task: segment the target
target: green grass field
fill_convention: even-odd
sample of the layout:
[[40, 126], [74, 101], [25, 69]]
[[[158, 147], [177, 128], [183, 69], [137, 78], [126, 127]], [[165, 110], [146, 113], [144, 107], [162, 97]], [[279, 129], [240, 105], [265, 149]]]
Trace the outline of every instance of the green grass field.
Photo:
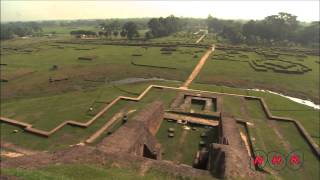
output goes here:
[[[165, 85], [179, 87], [191, 72], [204, 52], [203, 49], [178, 47], [172, 54], [162, 54], [159, 47], [150, 47], [146, 49], [141, 47], [85, 44], [55, 43], [54, 40], [63, 40], [67, 42], [71, 37], [67, 35], [70, 29], [62, 29], [48, 28], [45, 32], [57, 31], [58, 36], [53, 38], [43, 38], [18, 39], [2, 42], [1, 47], [1, 63], [8, 64], [1, 67], [1, 79], [7, 79], [9, 82], [1, 82], [1, 116], [8, 117], [32, 124], [34, 127], [44, 130], [50, 130], [66, 120], [85, 122], [103, 107], [119, 95], [131, 96], [135, 97], [151, 84]], [[230, 87], [255, 88], [262, 88], [269, 89], [315, 100], [319, 99], [319, 76], [319, 64], [315, 61], [320, 57], [314, 56], [298, 57], [287, 55], [280, 55], [279, 59], [287, 61], [297, 62], [313, 70], [300, 74], [294, 74], [276, 73], [269, 69], [265, 72], [259, 72], [254, 70], [247, 61], [263, 59], [262, 55], [252, 52], [240, 52], [241, 54], [216, 50], [206, 63], [196, 80], [190, 88], [210, 91], [257, 96], [264, 98], [273, 115], [290, 117], [295, 119], [301, 123], [316, 143], [320, 144], [319, 129], [320, 124], [319, 111], [273, 94], [240, 89]], [[299, 170], [294, 172], [286, 168], [282, 171], [277, 171], [267, 168], [272, 178], [295, 179], [319, 179], [319, 161], [293, 124], [280, 122], [269, 122], [266, 117], [259, 102], [250, 100], [244, 101], [237, 97], [227, 95], [223, 97], [223, 109], [238, 118], [246, 120], [254, 124], [248, 130], [255, 149], [270, 151], [276, 150], [285, 153], [298, 149], [305, 154], [305, 165]], [[129, 116], [132, 117], [149, 103], [155, 100], [163, 100], [166, 110], [177, 94], [175, 90], [153, 89], [140, 102], [126, 101], [120, 101], [88, 128], [82, 128], [71, 126], [66, 126], [48, 138], [41, 137], [25, 132], [17, 126], [1, 123], [1, 141], [11, 143], [26, 149], [55, 151], [84, 141], [104, 124], [116, 113], [125, 108], [129, 110], [137, 110]], [[202, 127], [197, 127], [197, 131], [183, 130], [181, 125], [163, 121], [157, 136], [164, 150], [163, 159], [191, 165], [195, 154], [199, 147], [200, 134], [209, 130]], [[130, 170], [95, 167], [90, 165], [64, 166], [52, 166], [36, 170], [6, 169], [5, 174], [16, 176], [22, 179], [86, 179], [86, 175], [82, 174], [82, 169], [88, 168], [95, 172], [97, 178], [110, 177], [123, 177], [123, 179], [131, 179], [137, 177], [135, 170]], [[175, 42], [194, 43], [199, 36], [188, 37], [183, 33], [178, 35], [150, 40], [152, 42]], [[136, 77], [149, 78], [157, 77], [176, 81], [153, 81], [114, 85], [113, 81]], [[272, 63], [293, 70], [302, 69], [288, 66], [293, 65], [282, 61], [265, 59], [260, 63], [264, 65]], [[145, 175], [146, 179], [174, 179], [178, 177], [150, 172]], [[95, 143], [108, 136], [108, 132], [114, 132], [123, 125], [118, 121], [100, 137]], [[168, 138], [168, 127], [175, 127], [175, 138]], [[50, 83], [49, 77], [56, 79], [67, 77], [68, 80]], [[97, 56], [90, 60], [79, 60], [78, 57]], [[215, 42], [215, 36], [210, 36], [204, 43]], [[193, 105], [194, 110], [200, 110], [201, 106]], [[228, 54], [227, 61], [219, 58]], [[94, 108], [94, 112], [88, 113], [90, 107]], [[247, 115], [241, 111], [246, 108]]]
[[[84, 92], [86, 95], [76, 92], [75, 92], [52, 96], [48, 99], [47, 97], [38, 98], [24, 99], [2, 104], [4, 108], [0, 109], [8, 109], [14, 112], [18, 111], [23, 112], [18, 116], [13, 116], [10, 118], [15, 118], [23, 122], [31, 123], [36, 128], [43, 130], [50, 130], [66, 120], [73, 119], [77, 121], [84, 122], [88, 121], [92, 116], [87, 115], [87, 111], [94, 101], [102, 101], [109, 102], [120, 95], [133, 96], [116, 90], [108, 85], [94, 91]], [[138, 111], [131, 115], [133, 115], [146, 105], [155, 100], [161, 100], [167, 108], [177, 92], [158, 89], [152, 89], [142, 100], [138, 102], [121, 100], [109, 109], [104, 115], [99, 118], [91, 125], [87, 128], [82, 128], [71, 126], [66, 126], [48, 138], [41, 137], [25, 132], [20, 128], [9, 124], [1, 123], [1, 140], [19, 145], [26, 148], [41, 150], [54, 150], [78, 143], [85, 140], [105, 123], [117, 112], [124, 108]], [[136, 91], [140, 93], [143, 90], [150, 84], [148, 83], [141, 83], [133, 85], [125, 85], [119, 86], [122, 88], [132, 92]], [[45, 103], [45, 108], [49, 105], [56, 108], [43, 109], [44, 103]], [[2, 111], [4, 116], [10, 116], [7, 111]], [[39, 108], [43, 108], [41, 115], [39, 112]], [[20, 131], [17, 133], [12, 133], [16, 129]], [[22, 137], [31, 137], [26, 140]], [[117, 124], [115, 128], [120, 128]], [[108, 132], [101, 136], [104, 137]], [[74, 99], [79, 99], [76, 101], [72, 100]], [[64, 141], [60, 141], [61, 137]], [[107, 104], [101, 104], [102, 106]]]
[[[314, 56], [310, 56], [304, 57], [299, 61], [296, 56], [281, 55], [277, 58], [279, 59], [301, 64], [313, 70], [302, 74], [297, 74], [277, 73], [270, 70], [263, 72], [256, 71], [245, 61], [258, 59], [259, 60], [266, 58], [253, 52], [247, 52], [239, 51], [237, 52], [247, 56], [249, 58], [244, 58], [239, 55], [226, 52], [217, 49], [208, 60], [198, 77], [196, 82], [200, 83], [204, 83], [246, 88], [256, 88], [269, 89], [291, 95], [298, 96], [317, 101], [319, 101], [319, 89], [318, 84], [320, 83], [319, 78], [319, 64], [315, 61], [320, 57]], [[273, 60], [267, 60], [275, 64], [284, 63], [284, 62]], [[221, 60], [221, 54], [227, 54], [227, 60]]]
[[[294, 118], [300, 122], [316, 142], [319, 144], [318, 127], [320, 126], [320, 122], [319, 111], [307, 106], [296, 103], [290, 100], [280, 96], [268, 93], [247, 90], [228, 87], [222, 86], [210, 85], [198, 84], [194, 83], [191, 87], [195, 89], [199, 89], [218, 92], [227, 93], [247, 95], [260, 97], [264, 98], [267, 104], [273, 115], [288, 117]], [[240, 101], [237, 97], [225, 96], [226, 101], [222, 102], [227, 111], [232, 113], [236, 117], [240, 118], [244, 118], [241, 113], [240, 107], [241, 105]]]
[[[60, 49], [55, 46], [49, 46], [53, 44], [44, 44], [36, 48], [41, 48], [30, 53], [24, 54], [13, 52], [7, 55], [1, 57], [3, 63], [8, 65], [2, 67], [2, 76], [0, 77], [9, 81], [1, 84], [1, 91], [2, 95], [5, 99], [23, 97], [38, 97], [44, 95], [49, 95], [81, 89], [87, 89], [93, 86], [99, 85], [99, 83], [91, 83], [87, 81], [109, 81], [135, 77], [140, 77], [149, 78], [154, 77], [177, 80], [185, 80], [192, 69], [197, 62], [197, 58], [194, 58], [192, 54], [184, 54], [179, 51], [175, 52], [171, 55], [161, 54], [160, 48], [148, 48], [142, 56], [137, 57], [131, 56], [138, 50], [143, 48], [136, 47], [116, 46], [72, 45], [71, 44], [59, 45], [64, 47], [64, 49]], [[53, 83], [49, 83], [49, 77], [56, 79], [68, 77], [68, 80]], [[77, 59], [84, 56], [97, 56], [94, 60], [90, 61]], [[197, 48], [178, 48], [182, 51], [197, 51]], [[148, 65], [154, 67], [149, 67], [133, 65], [132, 61], [138, 64]], [[176, 69], [157, 68], [157, 66], [162, 67], [172, 67]], [[57, 66], [56, 70], [52, 70], [53, 66]], [[76, 50], [80, 48], [90, 50]]]
[[[186, 164], [192, 166], [195, 156], [197, 151], [201, 149], [201, 147], [199, 144], [200, 141], [204, 141], [207, 147], [208, 143], [217, 142], [217, 129], [213, 128], [205, 128], [204, 126], [200, 126], [189, 124], [190, 130], [185, 130], [181, 124], [176, 123], [176, 121], [170, 122], [164, 119], [156, 136], [158, 140], [162, 146], [162, 159], [170, 160], [176, 163], [181, 163]], [[168, 129], [173, 127], [175, 131], [174, 133], [174, 137], [168, 137]], [[203, 137], [199, 136], [203, 133], [207, 133], [207, 137]], [[197, 130], [192, 130], [193, 126]]]
[[[304, 158], [304, 163], [302, 168], [294, 172], [287, 167], [280, 171], [272, 170], [269, 166], [266, 170], [271, 173], [269, 178], [273, 179], [276, 176], [286, 179], [299, 179], [303, 178], [312, 179], [319, 177], [319, 162], [307, 143], [302, 137], [295, 125], [291, 123], [280, 122], [274, 121], [272, 126], [268, 119], [267, 120], [260, 103], [254, 100], [250, 100], [245, 103], [250, 120], [246, 120], [253, 123], [253, 126], [248, 126], [251, 140], [253, 144], [253, 148], [257, 150], [272, 151], [277, 151], [286, 155], [295, 149], [303, 152]], [[273, 115], [295, 118], [304, 126], [315, 142], [319, 144], [318, 128], [320, 120], [319, 117], [319, 111], [309, 107], [293, 102], [287, 99], [273, 94], [246, 90], [234, 88], [200, 84], [193, 83], [192, 88], [227, 93], [231, 93], [263, 97], [267, 104]], [[223, 108], [228, 112], [238, 118], [246, 119], [240, 108], [242, 106], [244, 106], [239, 98], [232, 96], [223, 96], [224, 99], [223, 104]], [[284, 139], [280, 141], [278, 136], [274, 130], [275, 127]], [[285, 144], [290, 144], [287, 148]]]
[[[293, 123], [282, 122], [276, 121], [270, 122], [270, 120], [267, 120], [264, 114], [261, 110], [261, 106], [258, 101], [254, 101], [249, 100], [248, 105], [249, 115], [254, 125], [249, 127], [250, 136], [253, 143], [253, 148], [256, 150], [264, 150], [265, 152], [276, 151], [281, 153], [287, 158], [288, 154], [293, 151], [296, 150], [303, 153], [304, 160], [303, 167], [295, 171], [289, 169], [288, 165], [283, 169], [277, 172], [277, 170], [273, 170], [269, 167], [264, 168], [272, 174], [276, 174], [286, 179], [299, 179], [303, 178], [312, 179], [319, 176], [318, 165], [318, 161], [316, 156], [312, 152], [312, 150], [305, 140], [303, 139], [298, 130]], [[276, 131], [278, 131], [280, 135], [278, 135]]]

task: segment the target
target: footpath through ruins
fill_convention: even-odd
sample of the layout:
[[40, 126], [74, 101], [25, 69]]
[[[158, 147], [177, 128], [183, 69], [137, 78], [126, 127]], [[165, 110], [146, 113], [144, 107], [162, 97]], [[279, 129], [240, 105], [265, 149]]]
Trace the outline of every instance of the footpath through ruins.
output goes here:
[[215, 46], [213, 45], [212, 45], [201, 58], [200, 60], [192, 72], [184, 83], [180, 88], [183, 89], [188, 89], [188, 87], [197, 76], [201, 70], [211, 53], [215, 50]]

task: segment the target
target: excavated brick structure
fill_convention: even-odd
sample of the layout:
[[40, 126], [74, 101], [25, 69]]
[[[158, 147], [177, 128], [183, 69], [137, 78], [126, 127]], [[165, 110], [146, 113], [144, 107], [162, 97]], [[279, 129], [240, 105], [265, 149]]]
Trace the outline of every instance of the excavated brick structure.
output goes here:
[[144, 109], [135, 116], [127, 121], [128, 122], [118, 129], [115, 133], [104, 139], [102, 141], [98, 146], [98, 149], [104, 152], [109, 153], [127, 153], [132, 154], [137, 156], [141, 156], [148, 157], [154, 159], [161, 159], [161, 155], [160, 150], [161, 145], [160, 145], [155, 137], [155, 135], [159, 128], [163, 119], [164, 113], [164, 108], [163, 103], [159, 101], [156, 101], [147, 105], [145, 109]]
[[[203, 110], [201, 114], [216, 117], [220, 117], [220, 110], [222, 106], [222, 99], [220, 95], [209, 93], [204, 93], [186, 92], [182, 92], [177, 95], [177, 96], [172, 103], [171, 102], [170, 108], [172, 112], [183, 113], [189, 113], [193, 101], [198, 101], [202, 102], [204, 106]], [[217, 106], [215, 110], [214, 111], [213, 106]]]
[[250, 169], [250, 158], [244, 145], [242, 142], [240, 135], [239, 130], [237, 126], [236, 121], [233, 117], [228, 117], [223, 114], [219, 124], [219, 144], [214, 143], [210, 145], [209, 151], [209, 155], [208, 168], [211, 172], [217, 176], [224, 178], [237, 177], [241, 177], [243, 178], [256, 175], [253, 170]]

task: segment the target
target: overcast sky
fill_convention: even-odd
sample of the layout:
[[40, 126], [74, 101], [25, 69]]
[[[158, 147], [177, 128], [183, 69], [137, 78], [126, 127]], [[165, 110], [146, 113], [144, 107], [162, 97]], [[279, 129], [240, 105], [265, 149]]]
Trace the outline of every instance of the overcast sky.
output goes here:
[[231, 19], [262, 19], [269, 15], [276, 14], [279, 12], [287, 12], [298, 16], [298, 20], [303, 21], [319, 21], [319, 0], [300, 1], [296, 0], [290, 1], [286, 0], [253, 1], [229, 1], [164, 1], [70, 1], [42, 1], [36, 0], [30, 1], [5, 1], [1, 0], [1, 22], [12, 21], [52, 20], [63, 19], [96, 19], [119, 18], [148, 17], [168, 16], [168, 15], [172, 14], [176, 16], [206, 18], [210, 14], [218, 18]]

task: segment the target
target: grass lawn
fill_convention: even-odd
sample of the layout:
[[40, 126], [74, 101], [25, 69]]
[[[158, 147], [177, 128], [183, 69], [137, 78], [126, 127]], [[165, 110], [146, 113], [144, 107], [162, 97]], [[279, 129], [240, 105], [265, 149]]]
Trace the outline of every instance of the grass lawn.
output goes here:
[[[319, 78], [319, 64], [315, 61], [320, 57], [316, 56], [307, 56], [298, 61], [295, 56], [289, 56], [281, 55], [279, 59], [302, 64], [313, 70], [302, 74], [294, 74], [276, 73], [270, 70], [266, 72], [259, 72], [250, 67], [247, 62], [240, 62], [243, 61], [259, 59], [258, 60], [265, 58], [253, 52], [248, 52], [238, 51], [240, 54], [249, 56], [247, 58], [243, 58], [238, 55], [232, 55], [225, 52], [216, 50], [209, 58], [196, 80], [195, 82], [212, 84], [234, 86], [246, 88], [262, 88], [271, 89], [293, 95], [302, 96], [315, 100], [319, 100], [319, 89], [318, 84], [320, 83]], [[219, 56], [222, 53], [227, 53], [228, 57], [229, 60], [219, 60]]]
[[[37, 129], [50, 130], [65, 120], [86, 121], [95, 114], [87, 112], [90, 107], [94, 107], [94, 112], [98, 112], [105, 105], [119, 95], [132, 96], [139, 94], [150, 84], [165, 85], [179, 87], [189, 75], [204, 52], [197, 48], [179, 48], [170, 55], [161, 53], [160, 47], [150, 47], [146, 49], [141, 47], [79, 44], [59, 44], [51, 41], [62, 39], [67, 41], [70, 28], [45, 28], [44, 33], [55, 31], [60, 35], [52, 39], [45, 37], [5, 41], [2, 45], [1, 54], [1, 62], [8, 66], [1, 66], [1, 78], [9, 80], [5, 83], [1, 83], [1, 116], [12, 118], [33, 124]], [[246, 57], [235, 53], [216, 50], [206, 63], [196, 80], [189, 88], [228, 93], [256, 96], [264, 98], [273, 115], [289, 117], [293, 118], [300, 122], [315, 141], [319, 144], [320, 111], [291, 101], [285, 98], [273, 94], [239, 89], [231, 87], [256, 88], [264, 88], [317, 100], [319, 93], [319, 71], [318, 56], [297, 57], [289, 55], [280, 55], [278, 59], [261, 61], [258, 63], [272, 63], [297, 70], [296, 67], [290, 67], [290, 63], [279, 61], [279, 59], [302, 64], [313, 70], [302, 74], [292, 74], [276, 73], [269, 69], [265, 72], [257, 72], [245, 61]], [[303, 167], [297, 171], [292, 171], [286, 168], [279, 172], [267, 167], [267, 171], [284, 179], [319, 179], [319, 160], [312, 153], [310, 148], [297, 129], [292, 123], [287, 123], [267, 120], [260, 103], [255, 100], [247, 100], [243, 103], [239, 97], [223, 95], [223, 110], [239, 118], [249, 121], [254, 124], [248, 130], [254, 149], [269, 151], [278, 151], [285, 154], [292, 150], [299, 149], [304, 153], [305, 161]], [[125, 108], [129, 110], [136, 110], [129, 118], [135, 115], [148, 104], [155, 100], [162, 100], [167, 110], [178, 92], [172, 90], [154, 88], [139, 102], [121, 100], [88, 128], [82, 128], [71, 126], [66, 126], [48, 138], [41, 137], [25, 132], [21, 128], [4, 123], [0, 123], [1, 131], [1, 141], [8, 142], [29, 149], [55, 151], [84, 141], [104, 124], [116, 113]], [[198, 126], [196, 131], [183, 129], [182, 125], [164, 120], [156, 136], [163, 147], [163, 159], [170, 160], [177, 163], [192, 165], [194, 156], [199, 147], [199, 141], [203, 140], [207, 143], [212, 142], [217, 142], [216, 136], [217, 130]], [[112, 177], [126, 179], [141, 179], [137, 175], [136, 169], [130, 169], [104, 168], [91, 165], [60, 165], [42, 168], [35, 170], [5, 169], [4, 173], [12, 175], [25, 179], [80, 179]], [[114, 85], [110, 81], [136, 77], [150, 78], [155, 77], [180, 81], [157, 81], [138, 83]], [[183, 33], [172, 36], [149, 40], [155, 42], [177, 42], [194, 43], [199, 36], [188, 37]], [[151, 170], [142, 179], [175, 179], [176, 177]], [[239, 52], [251, 60], [261, 60], [262, 56], [254, 52]], [[121, 125], [121, 120], [114, 124], [99, 138], [97, 142], [108, 135], [108, 131], [115, 132]], [[68, 80], [50, 83], [48, 78], [68, 77]], [[175, 129], [175, 135], [172, 139], [168, 137], [168, 131], [171, 127]], [[85, 56], [96, 56], [92, 61], [77, 59]], [[203, 106], [192, 103], [192, 108], [199, 111]], [[215, 41], [215, 36], [204, 38], [204, 42]], [[205, 132], [209, 135], [209, 139], [201, 139], [200, 134]], [[249, 118], [245, 118], [242, 108], [247, 110]], [[227, 55], [229, 60], [222, 60], [220, 55]], [[55, 64], [58, 68], [52, 69]], [[137, 53], [141, 55], [131, 56]], [[17, 134], [12, 132], [18, 130]]]
[[[305, 140], [302, 137], [299, 131], [293, 123], [285, 122], [273, 121], [267, 120], [259, 102], [255, 100], [248, 100], [246, 104], [248, 108], [252, 122], [253, 122], [253, 126], [249, 126], [250, 137], [253, 144], [254, 150], [264, 150], [265, 152], [276, 151], [281, 153], [285, 155], [285, 158], [291, 151], [298, 150], [303, 153], [304, 157], [304, 163], [302, 168], [296, 171], [288, 169], [288, 163], [285, 168], [279, 171], [273, 170], [267, 165], [265, 169], [273, 174], [278, 175], [286, 179], [299, 179], [308, 177], [312, 179], [319, 176], [319, 162], [316, 157], [312, 152], [312, 150]], [[276, 130], [277, 128], [282, 137], [282, 139], [277, 135]], [[289, 147], [285, 147], [284, 143], [287, 143]]]
[[[71, 145], [77, 144], [84, 141], [97, 130], [100, 129], [103, 124], [112, 117], [113, 114], [119, 111], [126, 106], [127, 102], [125, 101], [120, 101], [107, 111], [104, 115], [99, 118], [91, 125], [87, 128], [81, 128], [73, 126], [65, 126], [50, 137], [46, 138], [29, 133], [25, 132], [20, 128], [16, 126], [10, 125], [5, 123], [1, 123], [1, 141], [10, 142], [19, 146], [30, 149], [41, 150], [48, 150], [52, 151], [63, 148], [67, 147]], [[20, 131], [17, 133], [12, 133], [16, 129]]]
[[304, 157], [303, 161], [303, 165], [300, 170], [293, 171], [288, 168], [285, 168], [282, 172], [281, 170], [280, 175], [287, 179], [319, 179], [320, 176], [319, 171], [319, 161], [316, 156], [312, 153], [312, 150], [305, 140], [303, 139], [295, 125], [291, 123], [281, 122], [277, 122], [277, 124], [280, 128], [281, 132], [286, 140], [290, 143], [291, 150], [298, 150], [303, 153], [303, 157]]
[[236, 118], [243, 118], [241, 112], [241, 101], [239, 97], [233, 96], [227, 96], [227, 95], [222, 97], [223, 99], [223, 111], [225, 111], [231, 114]]
[[273, 115], [280, 116], [289, 117], [293, 118], [301, 123], [311, 136], [314, 140], [316, 143], [320, 144], [319, 139], [320, 141], [319, 134], [320, 121], [320, 117], [319, 115], [320, 111], [304, 105], [292, 102], [291, 100], [284, 98], [268, 93], [250, 91], [250, 95], [262, 97], [264, 98], [267, 104]]
[[[85, 122], [92, 117], [88, 115], [87, 111], [94, 101], [103, 101], [107, 102], [112, 100], [119, 95], [125, 95], [132, 96], [119, 91], [107, 85], [94, 91], [84, 92], [83, 93], [75, 92], [52, 96], [47, 97], [22, 99], [8, 103], [2, 103], [3, 108], [1, 108], [3, 116], [7, 115], [12, 118], [16, 118], [21, 121], [30, 123], [34, 125], [34, 127], [44, 130], [50, 130], [66, 120], [72, 119]], [[165, 90], [154, 88], [139, 102], [122, 100], [117, 103], [111, 108], [101, 117], [97, 119], [94, 123], [87, 128], [82, 128], [71, 126], [66, 126], [48, 138], [40, 137], [23, 131], [21, 128], [4, 123], [1, 123], [1, 140], [15, 144], [26, 148], [44, 150], [52, 150], [65, 147], [69, 145], [76, 144], [85, 140], [105, 123], [117, 112], [124, 108], [137, 111], [131, 114], [131, 117], [148, 104], [155, 100], [161, 100], [167, 109], [177, 92], [170, 90]], [[120, 85], [119, 87], [127, 91], [131, 91], [139, 93], [149, 85], [155, 82], [149, 82], [147, 83], [143, 83]], [[116, 123], [108, 131], [114, 132], [122, 124]], [[54, 105], [55, 108], [47, 108], [48, 104]], [[107, 132], [100, 137], [99, 140], [100, 140], [107, 135]], [[19, 129], [19, 133], [13, 133], [14, 129]], [[9, 116], [11, 112], [16, 112], [16, 115]], [[101, 103], [99, 109], [107, 104]], [[175, 83], [168, 83], [174, 86], [179, 84]], [[159, 85], [167, 83], [165, 82], [158, 82]], [[18, 117], [30, 117], [24, 119]], [[41, 113], [39, 115], [39, 108]], [[23, 138], [28, 137], [27, 140]], [[51, 100], [52, 98], [56, 100]]]
[[251, 137], [253, 140], [253, 145], [255, 150], [276, 151], [280, 151], [284, 150], [278, 138], [273, 129], [267, 121], [268, 121], [267, 117], [266, 117], [261, 105], [259, 101], [255, 100], [246, 100], [246, 105], [248, 110], [249, 116], [250, 119], [248, 121], [253, 123], [253, 127], [250, 127], [250, 133]]
[[[45, 130], [51, 130], [59, 124], [67, 120], [73, 120], [83, 122], [85, 122], [93, 116], [87, 112], [92, 105], [95, 105], [95, 112], [97, 112], [105, 106], [119, 95], [132, 96], [132, 95], [119, 90], [109, 85], [104, 85], [92, 90], [85, 90], [75, 91], [57, 95], [47, 96], [36, 98], [28, 98], [13, 100], [7, 102], [1, 103], [1, 112], [2, 116], [8, 117], [32, 124], [37, 128]], [[145, 88], [147, 84], [135, 84], [137, 85], [132, 85], [130, 90], [134, 91], [136, 90], [140, 91], [141, 87]], [[124, 88], [129, 87], [124, 85], [118, 86]], [[94, 103], [96, 102], [106, 102], [104, 103]]]
[[[187, 125], [196, 128], [196, 130], [191, 130], [193, 129], [187, 130], [183, 129], [183, 125], [178, 124], [174, 121], [169, 123], [167, 120], [163, 120], [160, 128], [156, 136], [161, 145], [163, 151], [162, 158], [168, 160], [170, 160], [176, 163], [181, 163], [186, 164], [192, 166], [193, 162], [196, 153], [200, 148], [199, 143], [202, 139], [207, 145], [213, 142], [217, 142], [217, 129], [213, 128], [206, 128], [203, 126], [191, 125]], [[175, 132], [172, 138], [168, 137], [168, 128], [174, 128]], [[203, 133], [207, 133], [207, 137], [203, 138], [199, 136]]]
[[[136, 57], [131, 55], [137, 52], [137, 47], [121, 46], [116, 46], [100, 45], [102, 46], [90, 45], [60, 44], [57, 46], [63, 46], [63, 50], [58, 48], [51, 43], [44, 44], [42, 43], [41, 47], [33, 47], [34, 51], [29, 53], [23, 53], [15, 52], [1, 57], [1, 61], [8, 66], [1, 67], [2, 73], [2, 78], [8, 79], [8, 83], [1, 83], [1, 94], [4, 99], [23, 97], [38, 97], [44, 95], [49, 95], [81, 89], [85, 89], [94, 85], [88, 81], [95, 81], [99, 82], [117, 80], [126, 78], [141, 77], [148, 78], [155, 77], [176, 80], [182, 80], [186, 79], [199, 59], [194, 58], [192, 54], [180, 53], [180, 51], [175, 52], [171, 55], [162, 54], [159, 47], [148, 48], [142, 56]], [[59, 82], [49, 83], [49, 77], [55, 79], [66, 77], [69, 79]], [[96, 56], [96, 58], [90, 61], [86, 60], [78, 60], [78, 58], [86, 56]], [[147, 67], [130, 64], [132, 60], [139, 64], [150, 65], [156, 67]], [[197, 51], [197, 48], [181, 48], [181, 51]], [[176, 69], [157, 68], [157, 66], [164, 67], [172, 67]], [[52, 70], [52, 66], [57, 66], [57, 69]], [[199, 58], [202, 53], [198, 51]]]
[[[320, 111], [312, 108], [292, 101], [283, 97], [269, 93], [253, 91], [245, 90], [241, 89], [222, 86], [210, 85], [201, 84], [193, 83], [191, 88], [218, 92], [238, 94], [262, 97], [266, 102], [273, 115], [288, 117], [294, 118], [300, 122], [316, 142], [319, 144], [319, 136], [316, 134], [319, 134], [320, 121], [320, 117], [319, 115]], [[223, 106], [234, 115], [237, 117], [243, 118], [240, 112], [240, 100], [236, 100], [236, 97], [232, 97], [224, 96]]]
[[[248, 126], [248, 130], [251, 137], [250, 138], [253, 143], [253, 148], [257, 150], [272, 151], [276, 150], [286, 155], [292, 150], [296, 150], [297, 149], [303, 152], [305, 159], [303, 167], [297, 171], [293, 171], [286, 168], [280, 171], [273, 170], [269, 167], [267, 171], [272, 172], [273, 175], [267, 176], [274, 179], [274, 175], [277, 175], [285, 179], [319, 179], [319, 162], [311, 150], [308, 144], [302, 137], [297, 128], [291, 123], [287, 123], [274, 121], [274, 126], [278, 129], [284, 140], [290, 145], [289, 150], [286, 150], [282, 141], [278, 137], [266, 117], [259, 102], [255, 100], [246, 100], [246, 107], [250, 117], [250, 121], [255, 124], [252, 126]], [[306, 129], [315, 141], [319, 144], [319, 121], [320, 123], [319, 114], [319, 110], [315, 110], [309, 107], [294, 102], [285, 98], [273, 94], [261, 92], [243, 90], [241, 89], [226, 87], [221, 87], [213, 85], [196, 84], [192, 84], [192, 88], [228, 93], [232, 93], [255, 96], [262, 97], [264, 98], [273, 115], [291, 117], [301, 122], [301, 123]], [[225, 111], [229, 112], [237, 118], [244, 118], [240, 108], [241, 102], [239, 98], [232, 96], [223, 96], [223, 107]]]

